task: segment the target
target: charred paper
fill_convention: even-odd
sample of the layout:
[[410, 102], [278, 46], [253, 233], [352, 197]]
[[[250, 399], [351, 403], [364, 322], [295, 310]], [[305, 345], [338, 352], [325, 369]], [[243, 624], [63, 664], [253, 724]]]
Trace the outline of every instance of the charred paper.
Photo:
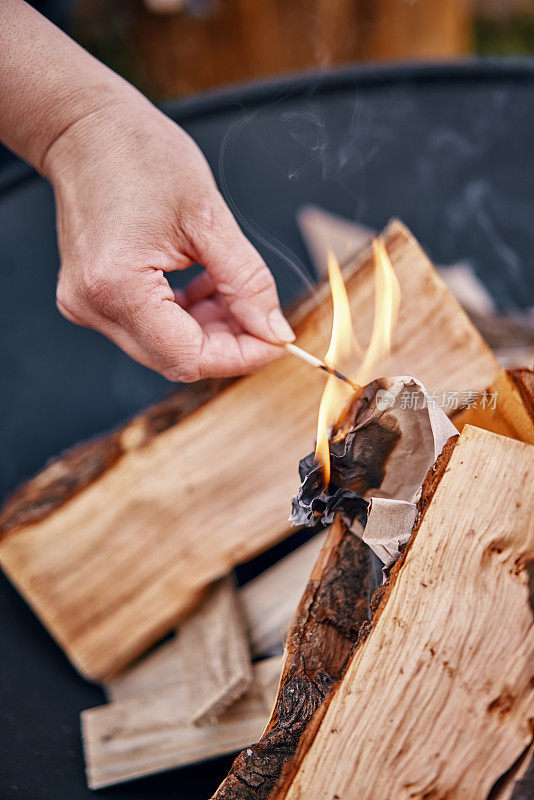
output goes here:
[[331, 472], [329, 486], [324, 486], [322, 465], [317, 463], [313, 452], [302, 459], [299, 465], [301, 487], [292, 502], [291, 522], [296, 525], [313, 525], [325, 527], [333, 522], [335, 514], [339, 514], [348, 526], [369, 545], [387, 569], [397, 559], [402, 545], [408, 540], [414, 522], [417, 502], [425, 475], [441, 452], [448, 439], [458, 432], [443, 411], [433, 402], [420, 382], [410, 376], [376, 379], [350, 398], [332, 432], [329, 443]]

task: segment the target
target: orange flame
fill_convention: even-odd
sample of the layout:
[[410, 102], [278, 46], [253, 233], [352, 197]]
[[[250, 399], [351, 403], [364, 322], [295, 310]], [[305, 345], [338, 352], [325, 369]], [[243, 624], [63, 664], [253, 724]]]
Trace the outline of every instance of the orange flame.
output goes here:
[[[376, 367], [389, 355], [392, 336], [400, 304], [400, 287], [382, 239], [373, 239], [375, 290], [375, 307], [372, 333], [370, 342], [354, 380], [357, 385], [363, 385], [369, 382]], [[340, 267], [333, 254], [328, 252], [328, 271], [333, 304], [333, 320], [330, 344], [324, 360], [327, 365], [342, 370], [342, 361], [349, 357], [354, 348], [358, 346], [353, 332], [349, 302]], [[329, 430], [352, 391], [351, 387], [334, 376], [329, 376], [320, 403], [317, 429], [316, 460], [322, 463], [324, 485], [328, 486], [330, 474]]]
[[[331, 250], [328, 254], [328, 271], [333, 307], [332, 333], [329, 347], [324, 359], [326, 365], [340, 369], [342, 360], [350, 356], [353, 345], [354, 335], [352, 327], [350, 306], [340, 267]], [[330, 460], [328, 434], [330, 425], [352, 391], [350, 386], [333, 376], [329, 375], [321, 400], [319, 410], [315, 458], [322, 463], [324, 485], [328, 485], [330, 478]]]
[[375, 301], [374, 318], [371, 339], [362, 363], [359, 368], [354, 382], [359, 385], [366, 385], [373, 376], [373, 370], [387, 358], [390, 352], [393, 332], [398, 316], [400, 304], [400, 286], [387, 252], [383, 239], [373, 239], [375, 294]]

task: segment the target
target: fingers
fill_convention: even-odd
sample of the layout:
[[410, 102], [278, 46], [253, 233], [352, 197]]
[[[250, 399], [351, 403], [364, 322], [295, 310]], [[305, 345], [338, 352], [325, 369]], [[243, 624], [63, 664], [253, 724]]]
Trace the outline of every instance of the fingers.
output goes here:
[[110, 332], [111, 338], [131, 355], [142, 363], [156, 370], [172, 381], [193, 382], [204, 378], [229, 377], [253, 372], [282, 355], [281, 349], [243, 332], [235, 334], [230, 323], [221, 318], [206, 318], [205, 323], [201, 324], [171, 300], [165, 300], [161, 305], [148, 307], [142, 317], [138, 317], [129, 329], [119, 326]]
[[207, 273], [203, 273], [191, 281], [185, 289], [174, 289], [174, 296], [175, 300], [182, 308], [187, 309], [193, 304], [215, 293], [215, 288], [213, 282]]
[[[172, 381], [190, 382], [209, 377], [227, 377], [249, 373], [283, 355], [281, 349], [244, 332], [228, 314], [228, 310], [212, 299], [201, 299], [192, 305], [194, 317], [175, 302], [172, 290], [159, 270], [145, 271], [132, 280], [124, 280], [118, 285], [105, 286], [101, 281], [92, 283], [98, 289], [77, 295], [62, 284], [58, 294], [58, 308], [71, 320], [99, 330], [111, 339], [134, 359], [159, 372]], [[190, 296], [197, 297], [203, 293], [195, 289]]]
[[203, 300], [189, 308], [188, 312], [199, 324], [206, 331], [209, 325], [212, 330], [215, 322], [220, 329], [220, 324], [224, 324], [226, 329], [236, 335], [245, 332], [237, 321], [219, 301], [213, 300]]
[[185, 310], [201, 325], [204, 330], [213, 330], [216, 322], [218, 329], [222, 329], [220, 323], [224, 323], [224, 328], [237, 335], [244, 332], [242, 327], [229, 310], [223, 298], [215, 292], [211, 280], [206, 273], [194, 280], [185, 290], [174, 290], [175, 301]]
[[272, 345], [247, 333], [236, 334], [224, 328], [224, 323], [214, 323], [212, 327], [208, 326], [204, 332], [202, 353], [200, 363], [200, 369], [203, 377], [226, 377], [254, 372], [269, 363], [280, 358], [284, 352], [279, 346]]
[[194, 224], [189, 235], [196, 258], [206, 269], [217, 292], [224, 296], [229, 309], [244, 330], [266, 341], [278, 344], [294, 340], [295, 336], [281, 312], [273, 276], [255, 249], [242, 233], [224, 202], [220, 198], [196, 213]]

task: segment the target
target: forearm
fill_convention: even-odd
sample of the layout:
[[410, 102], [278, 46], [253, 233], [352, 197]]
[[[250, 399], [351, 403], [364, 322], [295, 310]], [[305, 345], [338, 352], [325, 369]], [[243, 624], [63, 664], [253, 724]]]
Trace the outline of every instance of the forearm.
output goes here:
[[66, 133], [91, 116], [99, 117], [102, 111], [120, 103], [125, 96], [140, 102], [147, 102], [134, 88], [95, 59], [33, 9], [21, 0], [1, 0], [0, 29], [0, 138], [7, 146], [42, 172], [46, 172], [47, 157]]
[[[61, 265], [57, 293], [58, 308], [69, 320], [101, 331], [140, 363], [157, 370], [172, 380], [190, 380], [247, 373], [282, 355], [280, 344], [295, 337], [281, 313], [274, 280], [258, 253], [244, 237], [218, 191], [205, 158], [188, 135], [125, 81], [103, 66], [21, 0], [0, 0], [0, 139], [50, 179], [55, 192]], [[186, 268], [200, 262], [207, 271], [189, 291], [174, 294], [163, 273]]]

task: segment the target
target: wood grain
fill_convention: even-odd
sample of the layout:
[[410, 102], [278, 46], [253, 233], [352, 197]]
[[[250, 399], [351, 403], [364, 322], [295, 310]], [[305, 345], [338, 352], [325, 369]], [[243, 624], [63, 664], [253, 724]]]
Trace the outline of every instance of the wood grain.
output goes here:
[[[215, 606], [209, 595], [183, 623], [171, 637], [113, 678], [105, 682], [104, 687], [110, 701], [121, 701], [180, 683], [184, 686], [184, 702], [190, 702], [190, 719], [194, 717], [197, 704], [195, 700], [199, 683], [205, 682], [212, 687], [211, 667], [207, 670], [205, 665], [191, 649], [199, 650], [206, 657], [213, 655], [215, 647], [219, 650], [219, 658], [231, 663], [223, 671], [223, 685], [227, 697], [231, 695], [231, 687], [240, 684], [246, 670], [229, 650], [228, 641], [240, 635], [240, 630], [225, 635], [225, 610], [229, 609], [232, 618], [231, 629], [240, 625], [240, 619], [235, 617], [235, 602]], [[281, 653], [286, 635], [311, 571], [326, 537], [326, 533], [320, 533], [239, 589], [237, 599], [245, 620], [246, 632], [254, 658], [263, 658]], [[223, 631], [223, 636], [212, 636], [213, 628]], [[238, 651], [244, 649], [241, 638], [237, 646]], [[220, 591], [227, 585], [223, 579]]]
[[232, 383], [232, 379], [215, 379], [202, 381], [175, 392], [110, 433], [76, 445], [59, 456], [50, 460], [44, 469], [33, 478], [23, 484], [8, 497], [0, 512], [0, 538], [6, 533], [40, 520], [46, 517], [112, 467], [125, 453], [144, 447], [157, 435], [177, 424], [184, 418], [198, 409]]
[[282, 661], [276, 657], [257, 662], [254, 668], [254, 682], [248, 693], [225, 712], [217, 723], [201, 727], [194, 725], [189, 718], [188, 699], [189, 685], [178, 684], [144, 695], [86, 710], [81, 715], [83, 740], [88, 784], [93, 790], [164, 770], [204, 760], [240, 749], [258, 737], [265, 723], [277, 689]]
[[[40, 504], [34, 481], [18, 492], [19, 522], [9, 522], [10, 506], [0, 516], [4, 534], [0, 542], [0, 559], [4, 569], [84, 676], [99, 680], [110, 677], [174, 627], [196, 605], [209, 584], [288, 534], [288, 503], [298, 484], [297, 463], [313, 444], [318, 403], [325, 380], [321, 373], [288, 356], [260, 373], [238, 381], [184, 419], [145, 442], [126, 450], [95, 478], [39, 518], [21, 522], [20, 509], [27, 492], [30, 505]], [[481, 390], [492, 382], [498, 370], [494, 358], [406, 228], [394, 220], [385, 231], [385, 243], [401, 284], [402, 302], [390, 360], [380, 368], [386, 374], [414, 374], [431, 390]], [[370, 333], [373, 311], [373, 269], [369, 250], [345, 269], [353, 316], [363, 344]], [[330, 294], [326, 286], [309, 302], [301, 304], [296, 321], [299, 344], [313, 352], [325, 351], [329, 327]], [[128, 427], [133, 440], [135, 421]]]
[[204, 724], [218, 718], [222, 712], [248, 689], [252, 681], [252, 671], [247, 632], [233, 579], [229, 577], [216, 583], [200, 606], [184, 622], [173, 638], [124, 672], [107, 683], [108, 696], [113, 700], [123, 700], [180, 683], [184, 684], [185, 699], [189, 702], [189, 719], [196, 724]]
[[[497, 433], [511, 437], [534, 445], [534, 369], [526, 367], [512, 370], [501, 371], [492, 385], [487, 391], [488, 401], [484, 406], [480, 400], [473, 405], [462, 410], [453, 416], [453, 422], [460, 432], [465, 424], [470, 424]], [[491, 399], [495, 394], [495, 404]]]
[[534, 619], [529, 603], [528, 562], [534, 558], [534, 447], [466, 425], [402, 566], [395, 574], [370, 633], [353, 658], [297, 774], [288, 790], [278, 795], [286, 800], [354, 798], [370, 800], [447, 797], [485, 800], [507, 770], [513, 769], [531, 746], [534, 734]]
[[[144, 656], [137, 660], [123, 671], [106, 681], [103, 686], [110, 702], [119, 702], [178, 685], [183, 686], [183, 702], [190, 709], [189, 720], [194, 706], [194, 686], [191, 681], [187, 653], [183, 651], [182, 644], [180, 640], [180, 628], [166, 640], [152, 649]], [[189, 618], [185, 620], [182, 627], [186, 627], [189, 621], [202, 611], [202, 602]], [[202, 681], [202, 675], [197, 678]]]
[[[284, 652], [284, 665], [276, 701], [268, 723], [260, 741], [237, 756], [228, 775], [214, 795], [213, 800], [265, 800], [282, 795], [297, 771], [310, 745], [337, 686], [342, 679], [356, 649], [365, 641], [389, 586], [389, 580], [370, 595], [376, 579], [370, 571], [370, 550], [337, 519], [330, 529], [294, 616]], [[447, 466], [458, 436], [451, 437], [423, 482], [414, 533], [421, 522]], [[403, 553], [392, 570], [399, 570], [404, 557]]]
[[[488, 390], [489, 395], [496, 394], [495, 408], [481, 406], [480, 402], [463, 410], [453, 417], [456, 426], [460, 432], [467, 423], [529, 443], [534, 445], [534, 370], [530, 367], [522, 367], [500, 372], [495, 382]], [[525, 800], [534, 796], [534, 739], [530, 748], [517, 761], [516, 766], [508, 771], [506, 778], [499, 781], [498, 788], [494, 789], [492, 800]], [[531, 604], [534, 611], [534, 561], [528, 566], [531, 577]]]
[[[202, 725], [217, 719], [223, 711], [242, 695], [249, 687], [252, 681], [252, 667], [247, 633], [243, 614], [239, 604], [233, 580], [228, 578], [218, 584], [204, 605], [204, 615], [195, 614], [181, 630], [182, 647], [188, 655], [191, 682], [195, 684], [195, 706], [191, 718], [194, 724]], [[200, 674], [204, 679], [199, 681]]]

